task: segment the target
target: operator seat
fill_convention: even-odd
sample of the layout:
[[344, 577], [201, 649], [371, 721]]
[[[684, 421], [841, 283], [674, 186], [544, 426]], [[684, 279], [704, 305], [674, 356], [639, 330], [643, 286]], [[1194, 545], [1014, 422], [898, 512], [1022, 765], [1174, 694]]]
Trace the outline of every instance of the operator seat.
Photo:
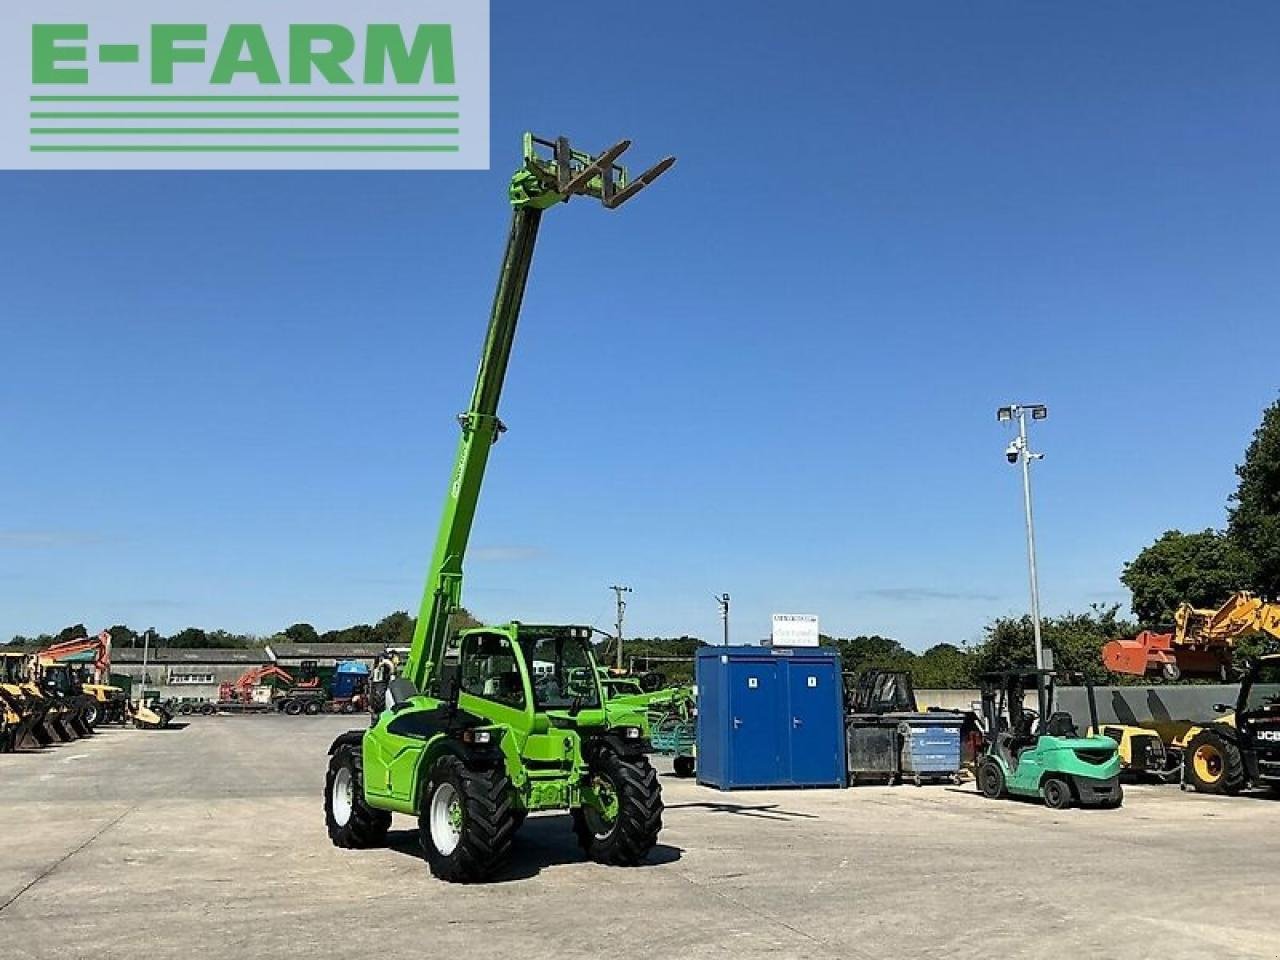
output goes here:
[[418, 691], [410, 680], [404, 677], [397, 677], [388, 684], [386, 695], [386, 704], [385, 709], [394, 710], [398, 705], [407, 703], [409, 699], [417, 695]]
[[1050, 736], [1065, 738], [1075, 738], [1079, 736], [1072, 714], [1062, 711], [1051, 714], [1046, 727], [1046, 733]]

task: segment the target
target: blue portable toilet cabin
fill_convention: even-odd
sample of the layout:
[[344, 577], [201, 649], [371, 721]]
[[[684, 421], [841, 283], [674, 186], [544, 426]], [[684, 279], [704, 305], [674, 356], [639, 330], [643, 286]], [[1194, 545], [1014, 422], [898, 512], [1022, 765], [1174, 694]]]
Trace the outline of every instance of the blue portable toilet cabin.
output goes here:
[[700, 648], [695, 664], [698, 696], [697, 777], [698, 783], [724, 789], [787, 787], [840, 787], [846, 782], [842, 684], [839, 655], [825, 648], [729, 646]]

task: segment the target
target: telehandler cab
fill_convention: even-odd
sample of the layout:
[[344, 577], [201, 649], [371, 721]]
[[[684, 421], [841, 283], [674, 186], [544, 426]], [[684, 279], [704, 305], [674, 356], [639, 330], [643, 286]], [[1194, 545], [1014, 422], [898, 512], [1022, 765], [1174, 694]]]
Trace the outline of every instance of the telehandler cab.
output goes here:
[[575, 196], [593, 197], [610, 209], [620, 206], [672, 166], [670, 157], [633, 179], [615, 161], [631, 144], [625, 140], [596, 156], [575, 151], [564, 137], [551, 142], [525, 134], [524, 163], [511, 180], [512, 223], [471, 404], [459, 420], [462, 431], [413, 639], [402, 673], [388, 684], [385, 705], [368, 730], [347, 732], [332, 743], [325, 789], [326, 824], [331, 841], [339, 847], [364, 848], [383, 842], [394, 811], [417, 816], [421, 842], [433, 875], [448, 881], [469, 882], [488, 879], [506, 860], [515, 832], [530, 811], [569, 809], [580, 844], [595, 861], [619, 865], [638, 864], [657, 843], [663, 807], [658, 779], [646, 757], [648, 728], [643, 709], [610, 707], [603, 693], [587, 626], [536, 626], [517, 622], [450, 632], [449, 618], [460, 606], [464, 558], [490, 449], [505, 428], [496, 415], [542, 212]]

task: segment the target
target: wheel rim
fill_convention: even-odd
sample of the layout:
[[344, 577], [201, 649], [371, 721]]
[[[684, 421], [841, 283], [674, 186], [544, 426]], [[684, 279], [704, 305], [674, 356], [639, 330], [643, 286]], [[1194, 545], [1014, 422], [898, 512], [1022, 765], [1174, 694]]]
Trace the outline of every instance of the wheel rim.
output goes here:
[[461, 840], [463, 821], [463, 811], [460, 797], [456, 788], [450, 783], [446, 782], [438, 785], [432, 796], [430, 812], [430, 826], [432, 842], [441, 855], [450, 856]]
[[616, 826], [619, 810], [619, 796], [616, 786], [610, 778], [600, 773], [591, 778], [591, 786], [596, 802], [587, 804], [584, 809], [584, 814], [588, 827], [597, 839], [602, 839], [610, 835]]
[[349, 767], [343, 766], [337, 771], [333, 783], [331, 801], [334, 819], [339, 826], [345, 826], [350, 820], [354, 803], [354, 779]]
[[1221, 779], [1224, 766], [1221, 752], [1214, 746], [1207, 744], [1198, 747], [1193, 756], [1193, 764], [1198, 778], [1204, 783], [1215, 783]]

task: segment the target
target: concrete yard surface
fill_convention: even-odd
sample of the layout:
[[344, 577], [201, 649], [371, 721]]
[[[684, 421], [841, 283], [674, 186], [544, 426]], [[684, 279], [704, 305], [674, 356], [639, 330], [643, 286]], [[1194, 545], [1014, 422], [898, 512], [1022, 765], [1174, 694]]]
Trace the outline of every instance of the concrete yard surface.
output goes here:
[[91, 739], [0, 758], [0, 940], [5, 958], [185, 958], [513, 958], [852, 958], [1154, 958], [1188, 960], [1280, 957], [1280, 913], [1273, 908], [1280, 869], [1280, 804], [1263, 795], [1220, 799], [1158, 786], [1129, 786], [1123, 810], [1052, 812], [1034, 803], [985, 801], [969, 785], [722, 793], [676, 778], [662, 759], [666, 828], [648, 866], [612, 869], [583, 860], [565, 815], [534, 815], [520, 831], [510, 869], [489, 886], [451, 886], [431, 878], [420, 855], [414, 821], [397, 816], [388, 848], [366, 851], [335, 850], [325, 834], [321, 794], [328, 743], [360, 717], [201, 717], [170, 731], [105, 730]]

